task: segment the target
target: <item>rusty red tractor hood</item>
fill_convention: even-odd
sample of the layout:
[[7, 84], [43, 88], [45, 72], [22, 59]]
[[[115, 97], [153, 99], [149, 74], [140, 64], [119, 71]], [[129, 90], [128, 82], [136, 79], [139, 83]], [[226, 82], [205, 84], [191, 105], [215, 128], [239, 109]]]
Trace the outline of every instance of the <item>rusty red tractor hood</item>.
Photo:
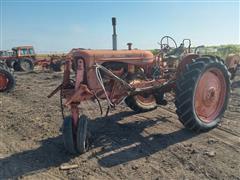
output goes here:
[[74, 49], [68, 54], [74, 59], [78, 58], [82, 58], [86, 60], [85, 62], [88, 67], [90, 67], [95, 64], [95, 62], [101, 63], [109, 61], [114, 62], [124, 62], [129, 63], [130, 59], [131, 60], [133, 64], [138, 64], [140, 65], [144, 63], [145, 65], [149, 63], [149, 64], [153, 62], [154, 58], [153, 54], [149, 51], [137, 50], [116, 50], [118, 51], [112, 50], [86, 50], [78, 49]]

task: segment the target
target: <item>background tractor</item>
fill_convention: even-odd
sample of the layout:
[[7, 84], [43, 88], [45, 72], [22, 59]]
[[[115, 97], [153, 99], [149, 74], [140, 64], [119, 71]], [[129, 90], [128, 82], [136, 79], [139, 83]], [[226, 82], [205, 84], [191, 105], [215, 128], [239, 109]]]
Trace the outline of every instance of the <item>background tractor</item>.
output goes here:
[[23, 71], [28, 72], [33, 70], [34, 66], [38, 66], [44, 69], [50, 70], [58, 72], [63, 71], [63, 69], [65, 62], [65, 58], [64, 54], [62, 55], [54, 55], [56, 54], [49, 55], [43, 58], [37, 56], [34, 50], [33, 46], [18, 46], [20, 47], [16, 47], [12, 48], [12, 51], [0, 51], [0, 60], [5, 61], [8, 67], [13, 69], [16, 71]]
[[[159, 106], [166, 105], [167, 101], [164, 98], [164, 94], [168, 92], [174, 93], [175, 97], [176, 112], [181, 123], [187, 128], [196, 132], [209, 130], [217, 126], [221, 119], [227, 107], [230, 94], [230, 74], [226, 66], [219, 57], [195, 54], [190, 52], [191, 41], [186, 39], [178, 46], [175, 40], [168, 36], [163, 37], [160, 42], [160, 52], [155, 57], [150, 51], [138, 50], [133, 50], [130, 43], [128, 43], [128, 50], [117, 50], [116, 26], [116, 19], [112, 18], [113, 30], [113, 50], [93, 50], [75, 49], [69, 53], [67, 57], [64, 71], [63, 82], [47, 97], [52, 97], [58, 90], [64, 106], [69, 108], [71, 115], [64, 118], [63, 127], [63, 138], [66, 149], [71, 153], [85, 153], [88, 143], [88, 117], [81, 113], [80, 104], [90, 100], [97, 100], [101, 109], [100, 99], [107, 100], [108, 106], [108, 110], [116, 106], [124, 101], [132, 110], [139, 113], [153, 110]], [[75, 71], [75, 77], [71, 78], [70, 73], [72, 66]]]
[[63, 71], [65, 62], [65, 56], [63, 55], [59, 55], [51, 54], [53, 55], [48, 55], [46, 58], [42, 59], [37, 59], [35, 62], [35, 66], [39, 66], [43, 69], [41, 70], [50, 70], [52, 71], [59, 72]]
[[0, 54], [0, 59], [6, 62], [6, 63], [9, 68], [13, 68], [16, 71], [23, 71], [28, 72], [33, 70], [34, 68], [34, 62], [36, 59], [36, 55], [33, 46], [18, 46], [20, 47], [16, 47], [12, 48], [12, 52], [8, 51], [1, 51]]

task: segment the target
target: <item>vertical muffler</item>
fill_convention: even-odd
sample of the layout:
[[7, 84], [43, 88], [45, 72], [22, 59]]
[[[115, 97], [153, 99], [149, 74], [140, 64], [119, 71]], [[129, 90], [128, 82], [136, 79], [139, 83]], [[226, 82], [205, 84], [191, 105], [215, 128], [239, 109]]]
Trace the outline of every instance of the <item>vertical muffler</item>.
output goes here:
[[112, 17], [112, 21], [113, 31], [112, 40], [112, 44], [113, 50], [117, 50], [117, 41], [116, 26], [116, 18], [114, 17]]

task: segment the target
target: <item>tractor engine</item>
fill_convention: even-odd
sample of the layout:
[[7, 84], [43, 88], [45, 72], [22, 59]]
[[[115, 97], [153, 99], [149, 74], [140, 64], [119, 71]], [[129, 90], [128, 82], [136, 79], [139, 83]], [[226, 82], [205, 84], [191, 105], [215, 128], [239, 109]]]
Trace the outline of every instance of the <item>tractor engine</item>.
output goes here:
[[[92, 50], [74, 49], [70, 54], [72, 61], [72, 68], [77, 74], [78, 70], [78, 61], [81, 59], [84, 63], [84, 72], [85, 82], [91, 89], [95, 89], [100, 88], [100, 84], [98, 82], [95, 69], [96, 63], [104, 67], [109, 70], [115, 75], [124, 80], [128, 82], [134, 78], [138, 78], [143, 79], [150, 78], [152, 77], [151, 70], [154, 64], [154, 58], [153, 54], [149, 51], [137, 50], [117, 50], [119, 51], [111, 50]], [[107, 73], [101, 70], [100, 71], [101, 77], [103, 81], [104, 85], [109, 86], [113, 80], [111, 76]]]

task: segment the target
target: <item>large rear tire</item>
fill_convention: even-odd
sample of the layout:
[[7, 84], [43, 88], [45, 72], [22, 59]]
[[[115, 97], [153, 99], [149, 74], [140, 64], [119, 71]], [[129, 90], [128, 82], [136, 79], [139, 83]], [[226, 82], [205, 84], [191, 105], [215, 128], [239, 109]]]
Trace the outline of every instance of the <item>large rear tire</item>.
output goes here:
[[6, 60], [6, 64], [9, 68], [14, 69], [14, 64], [16, 63], [16, 59], [12, 59], [10, 60]]
[[21, 69], [20, 64], [18, 60], [16, 60], [13, 64], [12, 66], [15, 72], [16, 71], [21, 71]]
[[4, 64], [1, 64], [0, 62], [0, 92], [9, 92], [13, 90], [15, 86], [15, 79], [13, 74], [12, 74], [10, 69]]
[[187, 64], [184, 72], [177, 78], [176, 97], [175, 106], [176, 104], [177, 112], [179, 119], [186, 128], [196, 131], [206, 131], [211, 129], [217, 126], [221, 119], [227, 107], [229, 99], [230, 93], [230, 74], [227, 69], [222, 60], [216, 57], [201, 57], [196, 59], [193, 63]]

